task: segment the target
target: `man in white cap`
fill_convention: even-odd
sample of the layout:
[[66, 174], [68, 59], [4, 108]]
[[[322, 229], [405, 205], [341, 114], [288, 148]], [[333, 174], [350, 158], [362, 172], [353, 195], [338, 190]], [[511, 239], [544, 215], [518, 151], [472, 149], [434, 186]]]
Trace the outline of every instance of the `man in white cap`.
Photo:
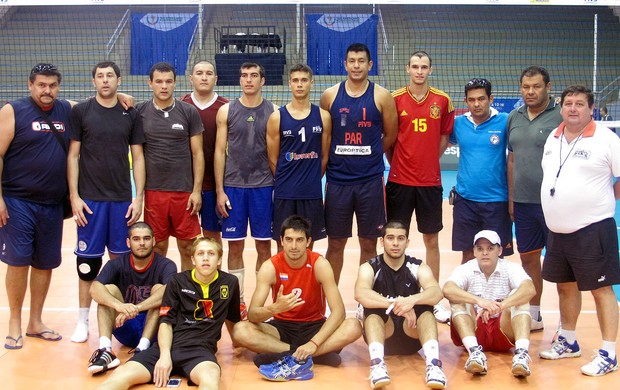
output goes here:
[[470, 373], [483, 375], [487, 373], [487, 360], [483, 350], [502, 352], [515, 348], [512, 364], [512, 375], [519, 377], [530, 376], [529, 360], [531, 360], [528, 354], [531, 316], [529, 310], [529, 300], [537, 293], [532, 280], [521, 266], [500, 258], [502, 251], [501, 240], [496, 232], [489, 230], [482, 230], [474, 236], [474, 259], [456, 267], [443, 288], [444, 296], [450, 301], [452, 311], [451, 336], [455, 345], [464, 346], [470, 355], [465, 365], [465, 370]]

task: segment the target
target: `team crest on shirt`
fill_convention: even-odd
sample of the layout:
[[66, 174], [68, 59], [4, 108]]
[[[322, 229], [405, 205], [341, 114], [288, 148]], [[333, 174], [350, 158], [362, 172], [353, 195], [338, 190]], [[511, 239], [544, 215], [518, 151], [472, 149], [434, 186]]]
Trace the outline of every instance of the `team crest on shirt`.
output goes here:
[[246, 122], [250, 123], [255, 122], [255, 117], [252, 115], [250, 115], [246, 120]]
[[490, 136], [490, 143], [493, 145], [498, 145], [500, 142], [500, 137], [498, 135], [494, 134]]
[[433, 119], [439, 119], [441, 110], [440, 106], [433, 104], [430, 108], [430, 117]]
[[228, 285], [223, 285], [221, 286], [220, 287], [220, 299], [228, 299], [229, 295], [229, 289]]

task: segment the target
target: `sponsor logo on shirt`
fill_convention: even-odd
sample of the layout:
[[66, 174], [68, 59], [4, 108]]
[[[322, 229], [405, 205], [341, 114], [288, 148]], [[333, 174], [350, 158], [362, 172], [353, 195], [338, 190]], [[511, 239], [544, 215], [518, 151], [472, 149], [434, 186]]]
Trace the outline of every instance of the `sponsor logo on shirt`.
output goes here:
[[192, 295], [196, 295], [195, 291], [188, 289], [182, 289], [181, 291], [184, 293]]
[[167, 316], [168, 313], [170, 309], [170, 307], [165, 306], [161, 306], [163, 307], [160, 307], [159, 316]]
[[371, 155], [371, 146], [369, 145], [364, 146], [344, 145], [337, 145], [335, 150], [335, 154], [340, 155], [356, 155], [360, 156], [365, 155]]
[[184, 130], [184, 126], [182, 124], [176, 123], [172, 125], [172, 130]]
[[590, 156], [590, 151], [588, 150], [576, 150], [573, 156], [573, 157], [587, 160]]
[[299, 153], [289, 152], [285, 153], [285, 157], [286, 161], [302, 160], [309, 159], [318, 159], [319, 157], [318, 153], [314, 151], [307, 153]]
[[[51, 132], [51, 130], [48, 124], [36, 121], [32, 123], [32, 129], [33, 131], [42, 132]], [[64, 123], [60, 122], [53, 122], [54, 127], [55, 127], [58, 132], [64, 132], [65, 130]]]
[[407, 116], [408, 114], [404, 109], [400, 114], [401, 118], [403, 116]]
[[500, 137], [498, 135], [494, 134], [492, 136], [491, 134], [490, 140], [491, 144], [496, 145], [498, 145], [500, 142]]

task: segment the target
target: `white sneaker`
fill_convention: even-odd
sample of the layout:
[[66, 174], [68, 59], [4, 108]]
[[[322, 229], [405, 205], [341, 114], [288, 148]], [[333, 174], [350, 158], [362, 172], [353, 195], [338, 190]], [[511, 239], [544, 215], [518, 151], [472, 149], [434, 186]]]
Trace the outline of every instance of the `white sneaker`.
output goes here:
[[512, 374], [516, 377], [523, 377], [530, 376], [531, 372], [529, 367], [529, 363], [531, 360], [527, 350], [522, 348], [515, 350], [514, 355], [512, 361]]
[[542, 318], [540, 317], [542, 319], [538, 320], [537, 320], [533, 318], [531, 320], [530, 332], [534, 332], [541, 331], [544, 329], [544, 326]]
[[446, 324], [450, 322], [451, 315], [451, 311], [445, 309], [442, 305], [438, 303], [433, 308], [433, 313], [435, 317], [437, 322], [443, 323], [447, 323]]
[[442, 368], [442, 362], [437, 359], [433, 359], [432, 364], [426, 366], [426, 383], [427, 387], [434, 389], [444, 389], [447, 385], [447, 380], [443, 372]]
[[470, 351], [471, 352], [469, 357], [465, 364], [465, 371], [474, 374], [487, 375], [487, 360], [486, 356], [483, 351], [482, 347], [479, 344], [478, 346], [472, 347]]
[[569, 344], [565, 337], [561, 335], [559, 335], [557, 340], [553, 342], [551, 348], [547, 350], [539, 351], [539, 357], [543, 359], [547, 359], [554, 360], [565, 358], [575, 358], [581, 356], [580, 348], [576, 340], [573, 344]]
[[617, 370], [618, 368], [617, 359], [613, 359], [609, 358], [607, 351], [603, 350], [598, 350], [597, 354], [591, 362], [581, 367], [581, 372], [586, 375], [591, 376], [602, 376], [606, 374]]
[[370, 368], [370, 384], [371, 388], [378, 388], [389, 385], [391, 382], [390, 377], [389, 377], [385, 363], [381, 360], [379, 363], [373, 364]]
[[86, 342], [88, 340], [89, 334], [88, 323], [78, 322], [75, 329], [73, 334], [71, 337], [71, 342], [80, 343]]

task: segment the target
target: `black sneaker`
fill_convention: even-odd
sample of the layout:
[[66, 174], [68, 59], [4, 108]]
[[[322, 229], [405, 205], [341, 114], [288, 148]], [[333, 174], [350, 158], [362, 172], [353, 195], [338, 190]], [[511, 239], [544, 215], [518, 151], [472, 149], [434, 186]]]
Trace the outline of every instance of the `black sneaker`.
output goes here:
[[94, 374], [101, 373], [114, 368], [120, 365], [120, 360], [110, 351], [104, 348], [102, 348], [95, 351], [94, 352], [89, 361], [88, 372]]

